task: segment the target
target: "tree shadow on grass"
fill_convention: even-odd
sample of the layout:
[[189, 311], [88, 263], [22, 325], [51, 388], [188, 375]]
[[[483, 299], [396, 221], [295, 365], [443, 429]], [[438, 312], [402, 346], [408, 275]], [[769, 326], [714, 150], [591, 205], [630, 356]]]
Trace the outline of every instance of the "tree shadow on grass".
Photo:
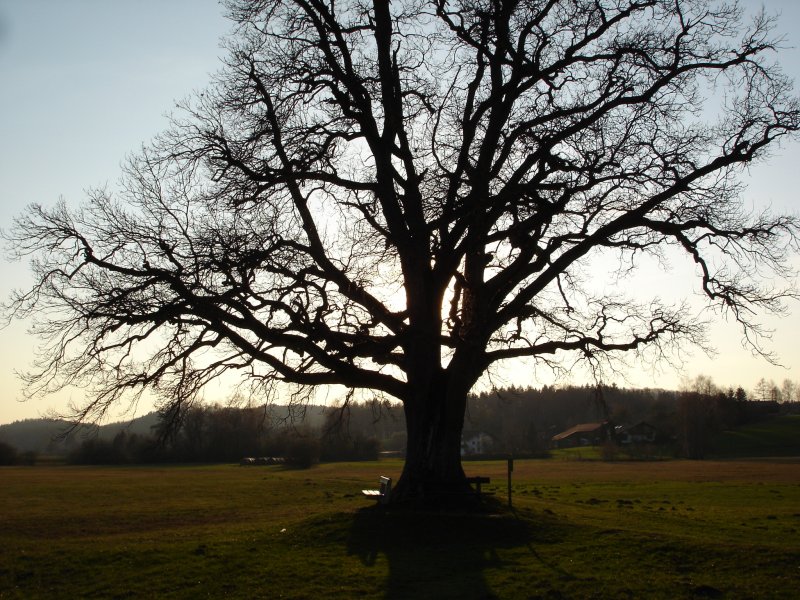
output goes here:
[[411, 512], [386, 510], [378, 506], [360, 510], [354, 517], [348, 544], [349, 554], [358, 556], [366, 566], [372, 566], [384, 556], [388, 564], [388, 575], [385, 585], [385, 599], [415, 598], [497, 598], [497, 594], [490, 589], [485, 577], [485, 570], [506, 567], [514, 568], [517, 564], [505, 565], [497, 550], [520, 547], [532, 550], [532, 540], [539, 537], [530, 521], [522, 520], [511, 514], [464, 513], [460, 514]]

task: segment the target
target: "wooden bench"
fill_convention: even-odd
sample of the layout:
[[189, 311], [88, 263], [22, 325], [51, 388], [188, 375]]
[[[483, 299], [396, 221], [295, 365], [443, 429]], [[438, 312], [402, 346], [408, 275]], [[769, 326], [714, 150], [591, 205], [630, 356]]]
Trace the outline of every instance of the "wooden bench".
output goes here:
[[490, 477], [474, 476], [476, 477], [468, 477], [467, 482], [471, 485], [475, 486], [477, 494], [480, 496], [481, 494], [481, 485], [490, 483]]
[[377, 500], [379, 503], [384, 504], [388, 503], [390, 497], [392, 482], [391, 478], [380, 476], [380, 489], [368, 489], [362, 490], [362, 494], [370, 498]]

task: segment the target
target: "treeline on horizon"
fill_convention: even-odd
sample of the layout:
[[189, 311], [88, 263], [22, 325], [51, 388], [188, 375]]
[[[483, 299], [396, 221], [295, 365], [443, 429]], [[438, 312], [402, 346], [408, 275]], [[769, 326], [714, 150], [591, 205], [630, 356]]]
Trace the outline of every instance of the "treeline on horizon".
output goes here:
[[[62, 439], [53, 439], [54, 427], [62, 431], [71, 424], [50, 422], [50, 429], [42, 430], [43, 420], [30, 420], [0, 427], [0, 464], [35, 464], [39, 455], [62, 455], [71, 464], [124, 464], [238, 462], [244, 457], [280, 457], [289, 466], [308, 467], [318, 462], [376, 460], [382, 451], [401, 453], [405, 446], [405, 422], [402, 407], [378, 400], [335, 407], [307, 406], [296, 415], [287, 407], [195, 406], [188, 410], [177, 428], [168, 433], [165, 418], [153, 412], [126, 427], [123, 423], [104, 426], [81, 426]], [[479, 433], [491, 440], [486, 455], [548, 456], [553, 436], [578, 424], [607, 421], [613, 425], [632, 425], [645, 421], [656, 428], [657, 436], [652, 448], [637, 449], [643, 454], [701, 459], [706, 455], [713, 434], [762, 419], [784, 407], [796, 406], [795, 398], [780, 404], [766, 393], [755, 401], [741, 388], [720, 390], [707, 378], [698, 377], [687, 390], [631, 389], [608, 386], [574, 386], [531, 388], [512, 387], [470, 396], [464, 427], [465, 436]], [[38, 447], [30, 442], [38, 439]]]

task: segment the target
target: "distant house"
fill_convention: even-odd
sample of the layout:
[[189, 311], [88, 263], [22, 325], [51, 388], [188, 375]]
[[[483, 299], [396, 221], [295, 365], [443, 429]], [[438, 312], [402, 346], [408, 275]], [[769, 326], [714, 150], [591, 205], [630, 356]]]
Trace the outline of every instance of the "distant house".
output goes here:
[[478, 431], [466, 431], [462, 433], [461, 450], [461, 455], [464, 456], [484, 454], [491, 451], [494, 441], [491, 435]]
[[622, 444], [631, 444], [654, 443], [657, 435], [657, 428], [647, 423], [643, 421], [631, 426], [620, 426], [615, 428], [615, 433], [617, 441]]
[[551, 440], [553, 448], [565, 448], [583, 446], [590, 446], [599, 445], [607, 441], [610, 437], [610, 426], [608, 422], [604, 421], [605, 422], [580, 424], [573, 427], [552, 437]]

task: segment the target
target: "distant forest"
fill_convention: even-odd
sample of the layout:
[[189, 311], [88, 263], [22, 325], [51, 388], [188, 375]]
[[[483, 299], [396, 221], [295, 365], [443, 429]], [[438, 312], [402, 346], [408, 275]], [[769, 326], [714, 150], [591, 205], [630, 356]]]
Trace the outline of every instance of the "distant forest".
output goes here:
[[[302, 408], [281, 406], [250, 408], [214, 405], [188, 409], [178, 427], [170, 430], [160, 414], [151, 413], [128, 423], [73, 427], [69, 422], [37, 419], [0, 426], [0, 464], [31, 464], [54, 455], [75, 464], [118, 464], [168, 462], [238, 462], [244, 457], [278, 457], [288, 464], [304, 467], [320, 461], [374, 460], [382, 453], [402, 453], [405, 445], [405, 422], [402, 406], [375, 401], [338, 407], [308, 406]], [[702, 459], [710, 450], [710, 441], [715, 433], [739, 427], [782, 412], [799, 412], [795, 386], [782, 391], [773, 384], [755, 392], [759, 397], [752, 400], [742, 388], [719, 390], [706, 378], [698, 377], [687, 391], [580, 386], [502, 389], [470, 396], [463, 436], [479, 435], [485, 440], [483, 456], [547, 456], [553, 436], [578, 424], [607, 422], [609, 432], [616, 426], [629, 426], [644, 422], [656, 429], [656, 440], [646, 448], [636, 448], [639, 453]], [[606, 443], [616, 444], [612, 434]]]

